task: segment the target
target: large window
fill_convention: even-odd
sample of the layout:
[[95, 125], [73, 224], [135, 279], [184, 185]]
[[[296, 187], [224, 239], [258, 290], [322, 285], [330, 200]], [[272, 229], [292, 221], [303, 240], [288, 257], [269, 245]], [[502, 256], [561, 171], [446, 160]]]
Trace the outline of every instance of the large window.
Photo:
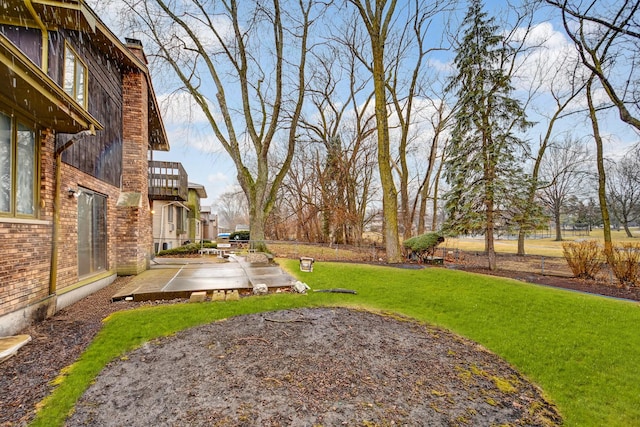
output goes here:
[[65, 44], [64, 78], [63, 76], [63, 89], [81, 105], [86, 108], [87, 106], [86, 100], [87, 80], [87, 68], [86, 66], [72, 48]]
[[81, 189], [78, 199], [78, 271], [79, 277], [97, 273], [106, 270], [107, 266], [107, 200], [105, 196], [90, 191], [85, 189]]
[[168, 210], [167, 208], [168, 214], [168, 220], [167, 218], [168, 223], [173, 223], [174, 221], [174, 209], [173, 205], [168, 205]]
[[15, 216], [32, 217], [36, 215], [36, 208], [38, 165], [37, 149], [35, 139], [35, 131], [21, 122], [16, 118], [0, 112], [0, 216]]
[[176, 207], [177, 212], [176, 225], [177, 230], [177, 234], [185, 234], [186, 232], [186, 218], [187, 216], [184, 208], [182, 207]]

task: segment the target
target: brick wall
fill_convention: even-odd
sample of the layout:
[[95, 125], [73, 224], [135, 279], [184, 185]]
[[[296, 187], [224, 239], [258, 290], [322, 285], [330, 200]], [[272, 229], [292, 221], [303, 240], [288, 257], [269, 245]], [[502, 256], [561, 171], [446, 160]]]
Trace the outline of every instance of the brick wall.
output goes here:
[[[48, 296], [49, 280], [49, 268], [51, 253], [52, 220], [53, 212], [53, 160], [54, 138], [51, 132], [45, 131], [40, 133], [40, 172], [41, 184], [39, 189], [40, 197], [39, 214], [37, 219], [31, 220], [23, 220], [3, 219], [0, 223], [0, 288], [0, 316], [28, 306], [43, 300]], [[44, 318], [45, 312], [40, 317]]]
[[66, 288], [75, 284], [79, 281], [78, 270], [78, 255], [77, 251], [78, 243], [77, 237], [78, 227], [78, 200], [67, 193], [67, 188], [78, 189], [85, 188], [105, 196], [107, 200], [107, 270], [116, 270], [117, 240], [117, 210], [116, 206], [120, 192], [118, 188], [97, 179], [69, 165], [63, 163], [62, 167], [60, 211], [60, 222], [58, 264], [58, 274], [57, 291], [61, 292]]
[[148, 111], [148, 87], [145, 75], [138, 71], [126, 72], [123, 78], [123, 162], [122, 193], [118, 206], [117, 218], [118, 224], [117, 239], [118, 245], [117, 262], [119, 275], [137, 274], [148, 269], [153, 246], [151, 211], [148, 198], [148, 164], [147, 157], [149, 136], [148, 129], [149, 120]]

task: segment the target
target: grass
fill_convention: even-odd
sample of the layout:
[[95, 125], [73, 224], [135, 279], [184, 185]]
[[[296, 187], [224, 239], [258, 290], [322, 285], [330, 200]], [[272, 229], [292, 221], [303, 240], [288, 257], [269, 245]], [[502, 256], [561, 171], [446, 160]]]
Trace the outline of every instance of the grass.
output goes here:
[[332, 263], [315, 263], [313, 273], [297, 273], [297, 260], [284, 260], [282, 265], [315, 289], [342, 287], [357, 290], [357, 295], [314, 293], [305, 296], [285, 294], [246, 298], [236, 302], [169, 305], [116, 313], [107, 320], [103, 329], [77, 363], [71, 366], [59, 386], [45, 402], [34, 423], [43, 426], [61, 425], [77, 400], [106, 363], [149, 340], [200, 324], [235, 315], [305, 306], [348, 306], [401, 313], [417, 319], [444, 327], [480, 343], [505, 359], [542, 388], [548, 397], [557, 404], [568, 426], [619, 426], [640, 425], [640, 371], [637, 365], [640, 352], [640, 336], [637, 332], [640, 316], [638, 304], [527, 284], [510, 280], [443, 269], [406, 270], [388, 267]]
[[[530, 255], [563, 257], [562, 242], [555, 241], [555, 235], [549, 238], [533, 239], [527, 239], [525, 242], [525, 252]], [[481, 236], [477, 238], [447, 238], [445, 242], [440, 246], [467, 251], [484, 251], [484, 237]], [[585, 240], [595, 240], [599, 242], [604, 242], [603, 229], [595, 229], [587, 235], [573, 235], [567, 231], [563, 235], [564, 241]], [[495, 243], [496, 252], [513, 254], [517, 253], [517, 240], [513, 240], [497, 239]], [[615, 243], [634, 242], [638, 242], [638, 237], [628, 238], [624, 231], [620, 231], [612, 230], [612, 241]], [[631, 229], [632, 233], [636, 236], [640, 237], [640, 230], [636, 229]]]

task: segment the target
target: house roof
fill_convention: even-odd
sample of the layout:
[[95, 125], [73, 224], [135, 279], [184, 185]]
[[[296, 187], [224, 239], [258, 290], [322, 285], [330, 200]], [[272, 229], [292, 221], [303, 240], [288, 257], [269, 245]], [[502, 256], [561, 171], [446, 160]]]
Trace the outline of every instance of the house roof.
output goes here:
[[189, 182], [188, 185], [189, 190], [195, 190], [199, 198], [204, 199], [202, 198], [207, 198], [207, 194], [206, 190], [204, 186], [200, 184]]
[[[139, 70], [144, 73], [149, 89], [148, 105], [149, 117], [149, 142], [153, 150], [169, 151], [169, 144], [145, 59], [139, 57], [120, 41], [90, 8], [86, 4], [84, 0], [9, 0], [0, 3], [0, 23], [10, 25], [43, 29], [53, 31], [62, 28], [79, 31], [90, 34], [95, 45], [104, 55], [115, 60], [125, 68]], [[16, 90], [15, 99], [18, 105], [25, 104], [25, 110], [36, 114], [39, 120], [56, 130], [66, 133], [72, 133], [92, 127], [99, 130], [104, 127], [62, 90], [45, 72], [40, 69], [4, 36], [0, 40], [0, 78], [8, 77], [4, 81], [13, 82]], [[34, 88], [37, 93], [42, 95], [43, 100], [35, 100], [32, 92]]]

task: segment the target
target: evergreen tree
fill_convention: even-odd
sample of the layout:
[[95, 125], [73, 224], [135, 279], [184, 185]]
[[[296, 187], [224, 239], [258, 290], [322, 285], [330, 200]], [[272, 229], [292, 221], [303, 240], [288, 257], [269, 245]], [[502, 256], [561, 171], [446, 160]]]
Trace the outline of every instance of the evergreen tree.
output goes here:
[[460, 100], [455, 124], [448, 150], [445, 177], [451, 188], [445, 196], [448, 218], [444, 226], [451, 234], [484, 233], [486, 250], [490, 269], [496, 270], [494, 233], [497, 226], [507, 226], [513, 218], [509, 215], [519, 203], [519, 199], [525, 196], [526, 178], [522, 168], [528, 148], [527, 143], [516, 136], [515, 132], [524, 130], [530, 125], [519, 102], [511, 96], [513, 91], [510, 76], [505, 70], [505, 66], [514, 54], [494, 23], [494, 19], [487, 16], [480, 0], [471, 0], [469, 10], [463, 21], [463, 38], [456, 51], [455, 64], [458, 73], [451, 80], [447, 90], [454, 91]]

